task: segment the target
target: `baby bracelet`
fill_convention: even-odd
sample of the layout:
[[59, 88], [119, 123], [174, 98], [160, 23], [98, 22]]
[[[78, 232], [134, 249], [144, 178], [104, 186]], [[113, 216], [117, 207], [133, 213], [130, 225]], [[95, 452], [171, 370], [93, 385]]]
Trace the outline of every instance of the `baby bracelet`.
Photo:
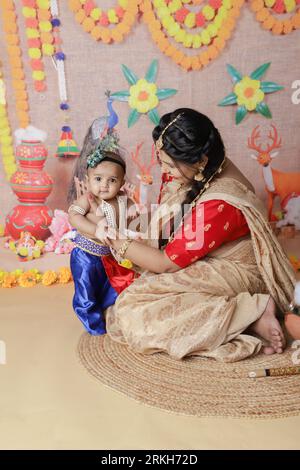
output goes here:
[[72, 211], [76, 212], [82, 215], [85, 215], [86, 214], [86, 210], [79, 206], [74, 204], [73, 204], [69, 207], [68, 212], [69, 214]]

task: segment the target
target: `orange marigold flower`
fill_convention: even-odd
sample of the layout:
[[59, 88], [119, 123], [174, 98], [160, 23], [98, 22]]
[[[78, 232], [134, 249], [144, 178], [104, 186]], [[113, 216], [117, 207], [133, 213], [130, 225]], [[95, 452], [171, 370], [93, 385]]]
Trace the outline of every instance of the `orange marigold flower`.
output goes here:
[[76, 12], [81, 9], [82, 6], [80, 0], [69, 0], [69, 5], [70, 9], [74, 12]]
[[72, 279], [72, 275], [70, 269], [67, 267], [63, 267], [59, 269], [58, 279], [60, 283], [67, 283], [71, 281]]
[[57, 281], [57, 276], [56, 272], [52, 270], [49, 270], [45, 272], [42, 277], [42, 284], [45, 286], [49, 286], [53, 284]]
[[17, 280], [15, 275], [10, 274], [6, 274], [3, 278], [2, 287], [5, 288], [11, 288], [17, 285]]
[[34, 274], [31, 272], [25, 272], [20, 275], [18, 279], [18, 284], [22, 287], [32, 287], [36, 285], [37, 281], [35, 274]]

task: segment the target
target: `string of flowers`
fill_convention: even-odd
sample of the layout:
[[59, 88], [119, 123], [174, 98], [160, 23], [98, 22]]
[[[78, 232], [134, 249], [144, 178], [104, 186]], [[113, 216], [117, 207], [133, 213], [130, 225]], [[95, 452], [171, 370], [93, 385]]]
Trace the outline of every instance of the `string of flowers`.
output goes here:
[[[19, 44], [20, 42], [19, 38], [17, 20], [14, 2], [12, 0], [7, 2], [0, 2], [0, 8], [2, 11], [2, 15], [4, 38], [6, 45], [11, 72], [13, 89], [16, 102], [16, 107], [19, 126], [23, 128], [27, 127], [30, 121], [29, 114], [29, 104], [22, 59], [22, 52]], [[11, 172], [16, 170], [14, 160], [7, 176], [12, 174]], [[8, 130], [1, 132], [6, 132], [6, 136], [9, 137]]]
[[72, 281], [72, 275], [70, 269], [67, 267], [61, 267], [58, 271], [48, 270], [42, 273], [37, 269], [32, 269], [25, 271], [21, 269], [17, 269], [10, 272], [0, 269], [0, 287], [4, 288], [21, 287], [33, 287], [39, 284], [46, 286], [50, 286], [56, 284], [66, 284]]
[[[269, 30], [275, 35], [288, 34], [294, 30], [300, 28], [300, 7], [295, 6], [300, 4], [299, 0], [282, 1], [262, 0], [251, 0], [250, 7], [256, 14], [256, 18], [261, 24], [264, 29]], [[277, 19], [275, 14], [271, 13], [269, 10], [273, 11], [276, 13], [290, 13], [294, 11], [287, 19]]]
[[217, 13], [217, 9], [222, 6], [222, 0], [209, 0], [208, 4], [200, 8], [198, 12], [192, 11], [184, 5], [194, 3], [190, 1], [178, 0], [163, 0], [164, 7], [168, 8], [169, 12], [177, 23], [184, 24], [187, 28], [204, 27], [205, 23], [213, 19]]
[[[11, 129], [8, 118], [7, 110], [6, 95], [5, 84], [3, 78], [1, 68], [0, 71], [0, 145], [3, 161], [3, 166], [5, 173], [7, 179], [9, 180], [12, 175], [17, 169], [15, 161], [14, 151], [12, 141]], [[0, 69], [2, 65], [0, 60]]]
[[40, 36], [41, 40], [42, 54], [46, 56], [52, 56], [54, 53], [54, 46], [53, 44], [54, 40], [53, 36], [52, 27], [50, 7], [50, 0], [37, 0], [37, 8], [38, 6], [37, 14], [39, 25]]
[[30, 64], [32, 71], [32, 77], [34, 81], [34, 87], [36, 91], [41, 92], [47, 89], [46, 88], [44, 66], [41, 59], [42, 57], [42, 45], [40, 35], [38, 15], [38, 9], [36, 0], [22, 0], [22, 13], [25, 19], [25, 31], [27, 39], [28, 50], [28, 54], [30, 58]]
[[[152, 37], [154, 41], [162, 52], [173, 60], [185, 70], [199, 70], [217, 57], [223, 49], [228, 39], [230, 38], [240, 12], [245, 0], [222, 0], [222, 5], [214, 19], [214, 24], [210, 24], [207, 28], [202, 30], [198, 35], [193, 36], [180, 29], [181, 28], [169, 14], [169, 10], [163, 6], [164, 0], [155, 0], [152, 2], [149, 0], [144, 0], [140, 7], [143, 12], [143, 20], [147, 24]], [[185, 47], [201, 48], [205, 46], [205, 50], [195, 56], [187, 55], [183, 50], [179, 49], [169, 41], [168, 35], [172, 37], [178, 42], [182, 42]]]
[[67, 90], [65, 70], [65, 59], [66, 57], [62, 50], [61, 44], [60, 31], [61, 22], [59, 18], [59, 12], [57, 0], [50, 0], [50, 9], [52, 17], [51, 23], [52, 23], [54, 43], [54, 53], [53, 57], [58, 77], [58, 85], [60, 101], [60, 108], [64, 113], [64, 123], [62, 127], [63, 139], [67, 145], [59, 145], [56, 156], [78, 156], [79, 152], [76, 144], [73, 139], [71, 128], [67, 124], [69, 117], [68, 112], [69, 108]]
[[[209, 8], [210, 14], [205, 15], [210, 19], [213, 20], [207, 27], [202, 29], [200, 33], [189, 33], [180, 26], [180, 22], [173, 18], [171, 11], [172, 11], [171, 6], [182, 0], [174, 0], [167, 5], [166, 0], [154, 0], [153, 3], [155, 13], [161, 24], [161, 28], [165, 28], [165, 29], [169, 36], [174, 38], [177, 43], [182, 43], [184, 47], [198, 49], [204, 45], [210, 44], [213, 38], [217, 36], [225, 21], [228, 17], [228, 12], [232, 6], [232, 0], [216, 0], [219, 2], [214, 4], [217, 8], [213, 9], [210, 5], [205, 5], [204, 9]], [[192, 23], [191, 21], [188, 27], [191, 27]], [[188, 15], [186, 19], [191, 18]], [[213, 2], [214, 0], [209, 0]]]
[[69, 7], [74, 14], [75, 12], [75, 19], [82, 26], [83, 30], [90, 34], [97, 41], [102, 41], [108, 45], [112, 42], [121, 43], [131, 30], [138, 14], [138, 6], [142, 0], [118, 0], [118, 6], [111, 8], [106, 11], [98, 7], [93, 0], [68, 0]]

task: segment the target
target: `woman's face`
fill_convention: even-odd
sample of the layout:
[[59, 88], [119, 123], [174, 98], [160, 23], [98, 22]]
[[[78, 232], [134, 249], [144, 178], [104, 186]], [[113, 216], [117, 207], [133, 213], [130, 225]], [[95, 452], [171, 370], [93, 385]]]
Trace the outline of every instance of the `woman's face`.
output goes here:
[[157, 156], [159, 162], [161, 166], [161, 171], [171, 176], [179, 182], [184, 183], [190, 182], [198, 172], [199, 163], [191, 165], [187, 165], [183, 163], [176, 161], [176, 162], [170, 157], [162, 150], [159, 150]]

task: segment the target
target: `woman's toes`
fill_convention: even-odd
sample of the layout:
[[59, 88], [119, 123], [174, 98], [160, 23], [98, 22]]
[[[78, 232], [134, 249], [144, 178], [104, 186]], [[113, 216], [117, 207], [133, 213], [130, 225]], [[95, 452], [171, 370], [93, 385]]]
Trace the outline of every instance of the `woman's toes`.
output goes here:
[[270, 355], [275, 353], [275, 349], [271, 346], [267, 346], [263, 347], [263, 353], [267, 355]]

